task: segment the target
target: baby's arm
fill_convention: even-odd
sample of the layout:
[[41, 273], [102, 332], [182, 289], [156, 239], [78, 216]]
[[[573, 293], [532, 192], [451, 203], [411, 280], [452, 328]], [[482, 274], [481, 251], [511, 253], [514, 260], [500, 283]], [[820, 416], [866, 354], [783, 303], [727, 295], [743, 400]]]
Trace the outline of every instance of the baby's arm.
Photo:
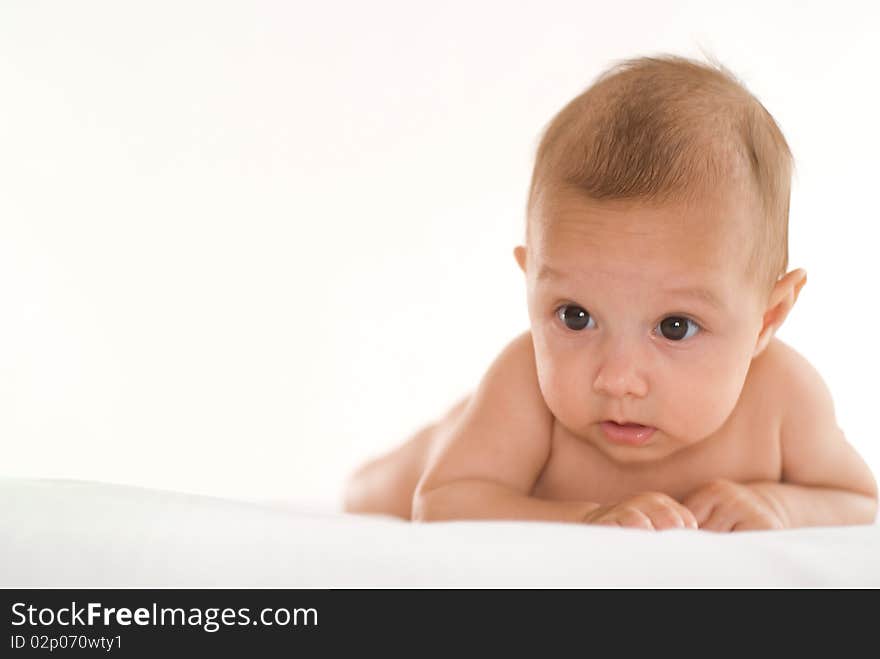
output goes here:
[[428, 465], [415, 491], [412, 509], [413, 521], [432, 521], [458, 519], [505, 519], [592, 523], [639, 527], [649, 529], [697, 527], [691, 512], [665, 494], [651, 492], [640, 494], [614, 506], [601, 506], [594, 502], [545, 500], [529, 496], [550, 455], [553, 417], [545, 403], [538, 384], [531, 334], [527, 332], [512, 341], [492, 364], [455, 426], [444, 431], [447, 435], [436, 438], [442, 447]]
[[779, 373], [786, 397], [781, 427], [782, 483], [753, 483], [758, 491], [776, 504], [786, 527], [864, 524], [873, 523], [877, 510], [877, 485], [868, 466], [848, 442], [836, 421], [831, 394], [819, 373], [805, 358], [786, 346], [784, 364]]
[[524, 519], [566, 521], [581, 521], [596, 504], [540, 500], [529, 496], [549, 456], [553, 417], [544, 402], [538, 386], [531, 335], [527, 332], [512, 341], [490, 366], [456, 425], [448, 430], [448, 436], [436, 438], [443, 446], [427, 467], [416, 489], [413, 502], [413, 519], [419, 521], [454, 519]]
[[877, 485], [868, 467], [845, 438], [836, 421], [830, 392], [819, 374], [808, 361], [791, 348], [779, 342], [773, 350], [775, 357], [767, 363], [772, 383], [768, 396], [768, 404], [776, 405], [780, 411], [781, 482], [767, 481], [736, 483], [725, 480], [714, 481], [689, 494], [683, 502], [694, 514], [702, 530], [730, 531], [856, 524], [869, 524], [875, 519], [877, 508]]

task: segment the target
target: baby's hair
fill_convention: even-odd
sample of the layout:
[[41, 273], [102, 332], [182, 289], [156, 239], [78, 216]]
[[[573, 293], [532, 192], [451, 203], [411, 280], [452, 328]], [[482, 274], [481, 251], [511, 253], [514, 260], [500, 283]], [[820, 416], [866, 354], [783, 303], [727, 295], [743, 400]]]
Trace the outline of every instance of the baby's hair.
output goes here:
[[764, 216], [756, 219], [756, 234], [743, 238], [753, 245], [746, 270], [768, 291], [788, 266], [788, 216], [793, 159], [788, 144], [772, 116], [731, 72], [715, 60], [709, 65], [671, 54], [625, 60], [614, 65], [567, 105], [548, 123], [538, 146], [527, 205], [527, 242], [530, 228], [559, 189], [576, 189], [596, 200], [637, 200], [655, 203], [696, 201], [703, 191], [745, 181], [758, 195]]

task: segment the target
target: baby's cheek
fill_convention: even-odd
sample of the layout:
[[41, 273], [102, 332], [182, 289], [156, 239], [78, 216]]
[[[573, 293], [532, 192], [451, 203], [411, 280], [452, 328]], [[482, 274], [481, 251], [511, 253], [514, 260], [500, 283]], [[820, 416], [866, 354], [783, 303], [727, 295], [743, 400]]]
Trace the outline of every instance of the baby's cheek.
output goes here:
[[667, 402], [662, 406], [667, 426], [667, 431], [677, 436], [694, 440], [702, 439], [716, 432], [725, 422], [735, 407], [739, 391], [728, 381], [691, 381], [677, 381], [669, 384], [663, 396]]
[[584, 374], [576, 369], [570, 369], [547, 366], [538, 370], [539, 385], [546, 404], [555, 417], [567, 425], [570, 423], [576, 427], [591, 407], [588, 398], [592, 393], [584, 379]]

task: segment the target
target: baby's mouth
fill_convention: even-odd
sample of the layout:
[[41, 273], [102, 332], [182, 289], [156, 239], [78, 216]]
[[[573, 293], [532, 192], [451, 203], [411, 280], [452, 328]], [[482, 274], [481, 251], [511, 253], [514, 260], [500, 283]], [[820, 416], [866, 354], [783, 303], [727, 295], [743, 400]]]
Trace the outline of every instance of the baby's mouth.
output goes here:
[[647, 443], [656, 429], [653, 427], [635, 423], [628, 423], [620, 424], [609, 420], [599, 423], [602, 429], [604, 434], [608, 440], [614, 443], [629, 446], [641, 446]]

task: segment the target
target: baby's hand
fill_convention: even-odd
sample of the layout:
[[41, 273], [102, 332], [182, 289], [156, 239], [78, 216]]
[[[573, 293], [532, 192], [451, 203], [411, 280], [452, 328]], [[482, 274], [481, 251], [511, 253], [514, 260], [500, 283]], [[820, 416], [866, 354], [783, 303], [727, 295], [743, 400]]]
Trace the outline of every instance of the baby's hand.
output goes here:
[[785, 528], [785, 523], [769, 499], [761, 496], [759, 487], [740, 484], [727, 480], [719, 479], [693, 491], [683, 500], [683, 504], [691, 510], [701, 529], [726, 532], [732, 531]]
[[646, 492], [634, 496], [613, 505], [600, 507], [594, 510], [583, 519], [585, 523], [591, 524], [641, 528], [651, 530], [659, 530], [677, 528], [698, 529], [697, 521], [690, 510], [667, 495], [655, 492]]

